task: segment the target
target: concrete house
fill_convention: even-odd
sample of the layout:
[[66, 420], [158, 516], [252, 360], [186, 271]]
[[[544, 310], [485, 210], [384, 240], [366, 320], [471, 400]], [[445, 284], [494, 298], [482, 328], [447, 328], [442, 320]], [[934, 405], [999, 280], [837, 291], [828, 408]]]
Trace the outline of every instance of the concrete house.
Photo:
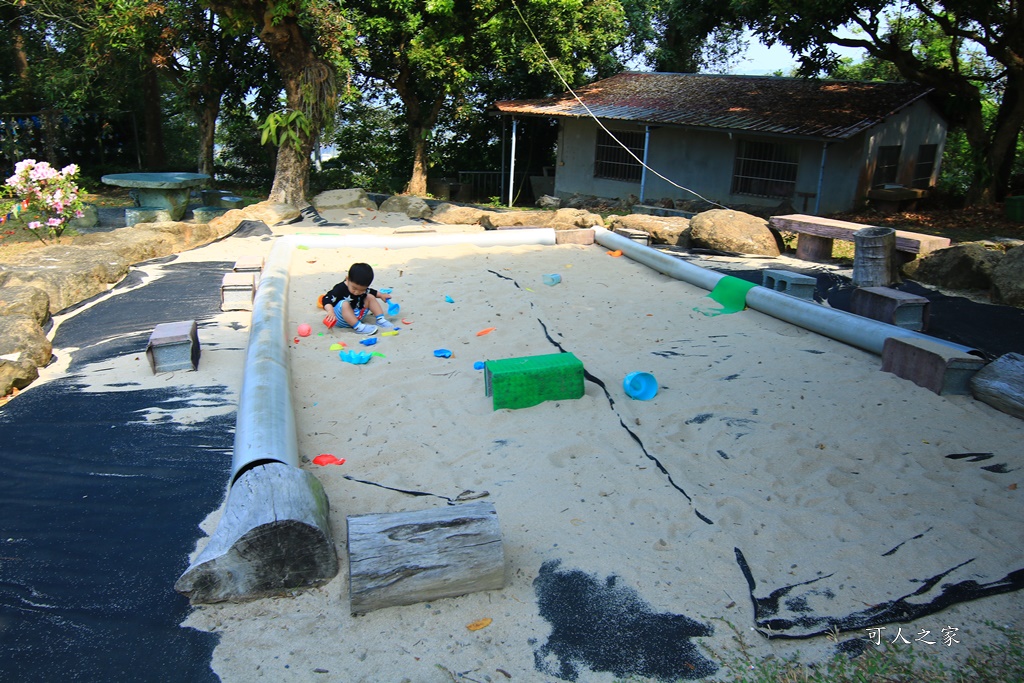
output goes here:
[[559, 123], [554, 193], [562, 199], [577, 193], [605, 197], [625, 197], [632, 193], [647, 201], [665, 198], [692, 200], [701, 197], [726, 205], [777, 207], [787, 202], [798, 212], [824, 214], [848, 210], [873, 199], [911, 199], [924, 194], [937, 180], [947, 129], [946, 121], [927, 97], [931, 89], [911, 83], [828, 81], [778, 77], [628, 72], [596, 82], [570, 93], [548, 99], [497, 101], [493, 113], [514, 119], [530, 116], [556, 118]]

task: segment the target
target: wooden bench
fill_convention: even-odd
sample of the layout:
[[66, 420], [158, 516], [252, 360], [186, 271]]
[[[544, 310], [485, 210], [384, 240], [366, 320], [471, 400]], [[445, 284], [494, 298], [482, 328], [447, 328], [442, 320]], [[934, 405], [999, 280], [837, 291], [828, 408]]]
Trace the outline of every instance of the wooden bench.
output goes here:
[[[833, 240], [854, 241], [854, 232], [873, 226], [803, 214], [791, 214], [770, 217], [770, 225], [780, 231], [794, 232], [798, 234], [797, 258], [819, 262], [831, 259]], [[908, 261], [913, 259], [916, 255], [923, 254], [950, 246], [949, 238], [896, 230], [896, 250]]]

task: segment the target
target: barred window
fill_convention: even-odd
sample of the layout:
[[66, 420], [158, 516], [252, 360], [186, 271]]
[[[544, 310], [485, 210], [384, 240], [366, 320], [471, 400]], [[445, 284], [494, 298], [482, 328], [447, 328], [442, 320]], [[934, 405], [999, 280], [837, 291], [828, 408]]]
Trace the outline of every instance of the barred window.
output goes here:
[[938, 144], [925, 144], [919, 146], [918, 155], [915, 166], [914, 177], [912, 183], [912, 187], [926, 189], [930, 187], [937, 154]]
[[740, 140], [737, 148], [731, 193], [775, 198], [792, 197], [795, 191], [799, 154], [797, 145], [767, 142]]
[[[598, 129], [597, 134], [595, 156], [594, 177], [633, 182], [640, 182], [642, 173], [642, 165], [621, 146], [603, 129]], [[635, 131], [613, 131], [614, 136], [639, 159], [643, 159], [644, 149], [644, 133]]]
[[898, 174], [901, 151], [901, 145], [892, 145], [890, 146], [880, 146], [878, 152], [875, 170], [872, 183], [873, 186], [878, 186], [886, 184], [895, 184], [898, 178]]

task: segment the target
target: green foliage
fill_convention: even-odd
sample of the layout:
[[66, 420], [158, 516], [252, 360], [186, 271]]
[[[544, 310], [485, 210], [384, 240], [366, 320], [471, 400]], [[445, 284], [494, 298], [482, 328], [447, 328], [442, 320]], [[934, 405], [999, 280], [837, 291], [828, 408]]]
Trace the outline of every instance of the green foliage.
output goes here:
[[308, 137], [311, 133], [312, 126], [306, 114], [300, 110], [293, 109], [271, 112], [258, 127], [261, 132], [261, 145], [269, 142], [279, 147], [289, 143], [296, 151], [301, 153], [302, 137]]
[[336, 154], [324, 163], [321, 171], [312, 173], [310, 183], [312, 191], [350, 187], [360, 187], [369, 191], [392, 193], [399, 192], [406, 181], [412, 157], [410, 142], [401, 116], [384, 101], [348, 103], [339, 112], [335, 132], [327, 141]]
[[218, 179], [249, 188], [262, 188], [269, 191], [274, 175], [274, 165], [276, 148], [260, 144], [261, 135], [257, 125], [257, 116], [252, 107], [243, 104], [230, 104], [223, 109], [216, 136], [217, 152], [215, 159], [215, 168]]

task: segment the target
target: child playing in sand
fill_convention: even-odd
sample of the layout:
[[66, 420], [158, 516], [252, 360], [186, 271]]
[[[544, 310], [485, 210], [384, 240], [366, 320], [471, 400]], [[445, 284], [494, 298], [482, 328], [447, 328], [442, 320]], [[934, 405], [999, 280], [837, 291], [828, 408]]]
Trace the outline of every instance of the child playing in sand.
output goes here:
[[[331, 328], [335, 323], [342, 327], [351, 327], [357, 334], [374, 335], [379, 329], [392, 330], [399, 329], [385, 318], [381, 302], [390, 299], [392, 295], [381, 293], [369, 287], [373, 280], [374, 274], [372, 267], [365, 263], [356, 263], [351, 265], [345, 280], [337, 284], [320, 298], [320, 302], [327, 315], [323, 322]], [[361, 322], [368, 311], [376, 316], [376, 325]]]

